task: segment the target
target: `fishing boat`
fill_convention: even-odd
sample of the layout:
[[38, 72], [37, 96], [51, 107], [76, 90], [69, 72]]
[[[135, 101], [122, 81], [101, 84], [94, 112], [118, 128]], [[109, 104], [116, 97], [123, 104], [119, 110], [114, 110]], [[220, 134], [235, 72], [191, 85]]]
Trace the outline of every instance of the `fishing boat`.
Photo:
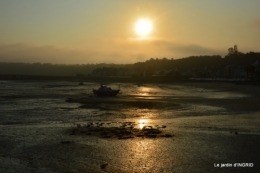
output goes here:
[[93, 91], [94, 95], [99, 96], [115, 96], [119, 93], [120, 89], [116, 90], [111, 89], [111, 88], [101, 84], [99, 89], [93, 89]]

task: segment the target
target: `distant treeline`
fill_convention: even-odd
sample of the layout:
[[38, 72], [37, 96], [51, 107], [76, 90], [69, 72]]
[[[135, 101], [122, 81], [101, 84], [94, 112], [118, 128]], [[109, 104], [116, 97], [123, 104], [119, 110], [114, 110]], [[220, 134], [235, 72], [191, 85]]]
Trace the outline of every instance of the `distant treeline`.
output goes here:
[[121, 67], [125, 65], [107, 64], [103, 63], [99, 64], [86, 64], [78, 65], [80, 64], [74, 65], [57, 64], [41, 63], [10, 63], [0, 62], [0, 74], [24, 75], [33, 75], [42, 76], [40, 75], [47, 76], [76, 76], [77, 74], [81, 74], [86, 75], [91, 73], [94, 69], [102, 67]]
[[78, 74], [82, 74], [84, 75], [91, 74], [94, 69], [100, 68], [107, 67], [131, 69], [137, 71], [146, 71], [147, 73], [162, 69], [168, 70], [185, 71], [189, 69], [202, 69], [206, 67], [218, 66], [237, 65], [245, 67], [252, 65], [255, 61], [260, 60], [260, 53], [250, 52], [245, 54], [237, 51], [235, 46], [234, 48], [230, 48], [228, 53], [223, 59], [220, 55], [206, 56], [193, 56], [180, 59], [173, 59], [161, 58], [163, 59], [156, 58], [152, 58], [144, 62], [139, 62], [132, 64], [107, 64], [103, 63], [99, 64], [89, 64], [75, 65], [53, 64], [47, 64], [35, 63], [31, 64], [27, 63], [0, 63], [0, 74], [7, 74], [30, 75], [58, 76], [75, 76]]
[[185, 58], [179, 59], [173, 60], [175, 59], [169, 59], [165, 58], [161, 59], [155, 58], [157, 59], [151, 58], [151, 59], [144, 62], [140, 62], [133, 64], [133, 67], [139, 69], [149, 69], [154, 70], [163, 69], [170, 70], [187, 71], [187, 70], [196, 68], [197, 69], [202, 69], [206, 67], [218, 66], [222, 66], [222, 67], [230, 65], [234, 65], [241, 66], [246, 68], [246, 67], [251, 65], [258, 60], [260, 60], [260, 53], [250, 52], [245, 54], [240, 52], [232, 52], [234, 53], [230, 53], [223, 58], [219, 55], [207, 56], [192, 56]]

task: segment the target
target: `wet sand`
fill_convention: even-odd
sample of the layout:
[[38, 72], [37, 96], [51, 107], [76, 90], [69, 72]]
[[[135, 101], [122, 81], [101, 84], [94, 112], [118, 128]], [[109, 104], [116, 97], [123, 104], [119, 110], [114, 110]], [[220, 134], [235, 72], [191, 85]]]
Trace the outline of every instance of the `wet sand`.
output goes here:
[[[72, 83], [28, 83], [3, 81], [0, 88], [0, 172], [19, 172], [23, 173], [32, 172], [68, 173], [81, 172], [97, 173], [108, 172], [144, 173], [149, 172], [178, 172], [259, 172], [260, 155], [258, 151], [260, 147], [260, 86], [238, 85], [224, 83], [204, 83], [154, 84], [145, 84], [140, 87], [133, 84], [121, 84], [121, 94], [114, 98], [99, 98], [91, 96], [91, 90], [97, 84], [87, 83], [83, 86]], [[253, 167], [234, 167], [234, 163], [253, 163]], [[222, 163], [229, 167], [217, 167]]]

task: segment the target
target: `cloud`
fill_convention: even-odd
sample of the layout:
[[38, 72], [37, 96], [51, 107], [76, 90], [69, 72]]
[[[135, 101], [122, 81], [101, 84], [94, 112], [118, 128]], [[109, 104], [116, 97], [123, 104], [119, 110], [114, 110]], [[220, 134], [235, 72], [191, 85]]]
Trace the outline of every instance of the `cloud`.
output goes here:
[[164, 57], [173, 58], [181, 58], [189, 56], [198, 55], [224, 55], [224, 53], [218, 50], [194, 44], [185, 44], [176, 42], [169, 40], [158, 38], [154, 38], [143, 40], [131, 38], [129, 39], [122, 39], [107, 39], [100, 41], [95, 42], [96, 46], [91, 48], [90, 47], [72, 48], [59, 47], [55, 46], [37, 46], [21, 43], [11, 44], [7, 45], [3, 44], [0, 44], [0, 62], [15, 62], [34, 63], [38, 62], [42, 63], [65, 64], [77, 64], [100, 63], [115, 63], [119, 64], [132, 63], [143, 61], [152, 58], [160, 58]]
[[73, 57], [77, 57], [79, 59], [83, 58], [83, 57], [82, 53], [73, 50], [69, 50], [58, 48], [54, 46], [32, 46], [22, 43], [16, 43], [18, 44], [4, 45], [0, 45], [0, 61], [5, 62], [25, 62], [32, 63], [36, 62], [45, 63], [72, 63]]
[[223, 52], [206, 47], [205, 47], [199, 45], [191, 44], [189, 45], [172, 45], [169, 49], [173, 52], [179, 52], [184, 53], [188, 55], [216, 55], [223, 54]]
[[101, 51], [93, 50], [84, 50], [72, 48], [61, 48], [53, 46], [32, 46], [27, 44], [21, 43], [6, 45], [0, 45], [0, 62], [15, 62], [34, 63], [38, 62], [42, 63], [65, 64], [76, 64], [99, 63], [103, 62], [110, 63], [126, 63], [124, 56], [118, 53], [108, 52], [100, 50]]
[[123, 40], [114, 40], [111, 42], [115, 42], [121, 46], [121, 47], [134, 49], [139, 51], [141, 47], [146, 53], [150, 52], [150, 57], [153, 53], [162, 57], [166, 55], [175, 56], [178, 58], [181, 58], [185, 56], [202, 55], [223, 55], [227, 52], [222, 50], [214, 48], [206, 47], [201, 45], [195, 44], [187, 44], [167, 39], [159, 38], [154, 38], [141, 40], [139, 39], [129, 38], [131, 39]]
[[226, 50], [222, 50], [214, 48], [206, 47], [201, 45], [195, 44], [187, 44], [170, 40], [168, 39], [157, 38], [141, 39], [134, 38], [130, 38], [128, 39], [116, 39], [106, 40], [107, 44], [112, 43], [113, 46], [124, 51], [124, 52], [129, 54], [137, 52], [145, 54], [150, 56], [150, 57], [155, 55], [160, 57], [164, 57], [165, 55], [177, 57], [175, 58], [181, 58], [186, 56], [201, 55], [212, 55], [221, 54], [221, 55], [225, 54]]

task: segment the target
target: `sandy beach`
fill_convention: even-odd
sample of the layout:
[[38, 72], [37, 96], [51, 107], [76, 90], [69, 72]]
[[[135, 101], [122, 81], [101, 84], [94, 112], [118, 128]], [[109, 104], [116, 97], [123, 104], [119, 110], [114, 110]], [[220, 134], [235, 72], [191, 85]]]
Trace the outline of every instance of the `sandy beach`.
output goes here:
[[[132, 83], [122, 83], [119, 95], [113, 98], [101, 98], [93, 96], [91, 88], [97, 88], [99, 84], [84, 82], [83, 86], [75, 82], [34, 82], [12, 81], [0, 81], [0, 172], [7, 173], [25, 173], [29, 172], [50, 173], [100, 173], [104, 172], [113, 173], [131, 173], [135, 172], [142, 173], [180, 173], [223, 172], [227, 173], [236, 172], [260, 172], [260, 166], [260, 117], [260, 87], [255, 85], [236, 85], [232, 83], [183, 83], [161, 84], [143, 84], [139, 86]], [[111, 84], [112, 88], [117, 88], [118, 84]]]

